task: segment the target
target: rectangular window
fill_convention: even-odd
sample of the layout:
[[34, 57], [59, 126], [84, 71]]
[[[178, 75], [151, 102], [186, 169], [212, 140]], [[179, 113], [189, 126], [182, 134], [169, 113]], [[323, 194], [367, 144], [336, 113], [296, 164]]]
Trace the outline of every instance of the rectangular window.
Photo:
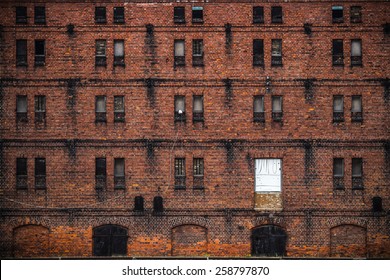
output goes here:
[[16, 161], [16, 188], [19, 189], [27, 189], [28, 185], [27, 176], [27, 158], [17, 158]]
[[118, 189], [124, 189], [125, 187], [125, 159], [123, 158], [115, 158], [114, 161], [114, 187]]
[[192, 7], [192, 23], [203, 23], [203, 7]]
[[335, 189], [344, 189], [344, 159], [342, 158], [334, 158], [333, 161], [333, 184]]
[[333, 40], [332, 56], [333, 66], [343, 66], [344, 64], [344, 57], [343, 44], [343, 40], [340, 39], [337, 39]]
[[96, 96], [95, 99], [95, 122], [106, 122], [106, 96]]
[[259, 6], [255, 6], [254, 8], [253, 6], [253, 22], [254, 24], [259, 23], [264, 23], [264, 11], [263, 7]]
[[176, 122], [184, 122], [186, 121], [185, 102], [185, 97], [183, 96], [175, 96], [174, 99], [174, 118]]
[[22, 6], [18, 6], [17, 8], [16, 6], [16, 24], [27, 24], [27, 7]]
[[263, 40], [261, 39], [254, 39], [253, 42], [253, 66], [264, 66], [264, 47]]
[[35, 61], [34, 65], [37, 66], [41, 66], [45, 65], [45, 40], [35, 40]]
[[193, 62], [193, 66], [203, 66], [204, 63], [203, 58], [204, 55], [203, 50], [203, 40], [201, 39], [195, 39], [197, 40], [193, 40], [193, 45], [192, 43], [193, 51], [193, 58], [192, 56]]
[[271, 22], [274, 23], [283, 23], [283, 18], [282, 7], [280, 6], [275, 6], [271, 7]]
[[354, 95], [356, 96], [352, 96], [351, 109], [351, 118], [352, 122], [361, 122], [363, 121], [362, 108], [362, 96], [360, 95]]
[[174, 43], [174, 65], [177, 66], [185, 66], [185, 41], [183, 40], [175, 40]]
[[39, 96], [35, 96], [35, 122], [38, 123], [45, 122], [46, 118], [46, 97], [41, 95], [37, 95]]
[[27, 112], [27, 96], [25, 95], [18, 95], [16, 99], [16, 118], [17, 122], [26, 122], [28, 121]]
[[45, 189], [46, 187], [46, 162], [45, 158], [35, 158], [35, 188], [38, 189]]
[[351, 66], [361, 66], [362, 64], [362, 41], [359, 39], [353, 39], [355, 40], [351, 40]]
[[185, 7], [174, 7], [174, 23], [185, 23]]
[[333, 97], [333, 122], [343, 122], [344, 120], [344, 107], [343, 96], [342, 96], [337, 95]]
[[96, 158], [95, 161], [95, 188], [98, 189], [104, 189], [106, 186], [106, 158]]
[[98, 66], [106, 66], [106, 40], [96, 40], [95, 45], [95, 65]]
[[361, 23], [362, 21], [362, 10], [361, 6], [351, 6], [350, 9], [350, 22], [353, 23]]
[[21, 39], [23, 40], [16, 40], [16, 66], [27, 66], [27, 40]]
[[194, 95], [193, 98], [193, 122], [203, 122], [204, 120], [204, 108], [203, 95]]
[[45, 24], [46, 22], [46, 18], [45, 7], [43, 6], [35, 6], [34, 9], [34, 24]]
[[282, 107], [282, 97], [280, 96], [272, 96], [272, 117], [273, 121], [277, 121], [278, 122], [282, 121], [283, 114]]
[[264, 102], [264, 96], [260, 95], [256, 95], [253, 99], [253, 121], [256, 122], [265, 122]]
[[280, 39], [272, 39], [272, 43], [271, 58], [271, 66], [282, 66], [282, 40]]
[[255, 159], [255, 193], [266, 192], [281, 192], [281, 182], [282, 176], [281, 163], [281, 159]]
[[95, 23], [100, 23], [98, 24], [106, 23], [106, 7], [95, 7]]
[[124, 40], [114, 40], [114, 66], [123, 66], [125, 65], [124, 54]]
[[113, 12], [114, 10], [114, 23], [125, 23], [125, 14], [124, 7], [114, 7]]
[[335, 23], [342, 23], [343, 21], [343, 7], [341, 6], [332, 6], [332, 22]]
[[114, 122], [124, 122], [125, 120], [125, 109], [124, 96], [114, 96]]
[[352, 188], [355, 189], [359, 189], [363, 188], [363, 163], [362, 158], [352, 158]]
[[193, 188], [196, 189], [204, 189], [204, 162], [203, 158], [194, 158], [193, 161]]
[[185, 189], [186, 187], [186, 181], [185, 162], [185, 158], [175, 158], [174, 165], [174, 171], [175, 179], [174, 188], [177, 189]]

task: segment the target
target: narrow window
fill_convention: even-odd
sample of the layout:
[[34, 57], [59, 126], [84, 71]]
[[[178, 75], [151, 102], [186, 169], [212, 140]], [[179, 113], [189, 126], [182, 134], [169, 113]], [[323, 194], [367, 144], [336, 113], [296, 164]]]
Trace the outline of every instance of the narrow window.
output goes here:
[[185, 7], [174, 7], [174, 23], [185, 23]]
[[174, 43], [174, 66], [185, 66], [185, 41], [183, 40], [175, 40]]
[[106, 158], [96, 158], [95, 161], [95, 185], [96, 189], [104, 189], [106, 186]]
[[95, 122], [106, 122], [106, 96], [96, 96], [95, 103]]
[[114, 40], [114, 66], [123, 66], [125, 65], [124, 56], [124, 40]]
[[351, 6], [350, 11], [350, 22], [353, 23], [361, 23], [362, 21], [362, 10], [361, 6]]
[[16, 6], [16, 24], [27, 24], [27, 7], [22, 6], [18, 6], [17, 8]]
[[342, 158], [334, 158], [333, 161], [333, 180], [334, 188], [337, 189], [344, 189], [344, 159]]
[[263, 7], [259, 6], [255, 6], [254, 8], [253, 6], [253, 22], [254, 24], [259, 23], [264, 23], [264, 11]]
[[186, 187], [185, 167], [185, 158], [175, 158], [174, 167], [175, 183], [174, 185], [175, 189], [185, 189]]
[[355, 189], [359, 189], [363, 188], [363, 163], [362, 158], [353, 158], [352, 161], [352, 188]]
[[41, 123], [45, 122], [46, 118], [46, 97], [41, 95], [37, 95], [39, 96], [35, 96], [35, 122], [37, 123]]
[[256, 95], [253, 99], [253, 121], [256, 122], [265, 122], [264, 102], [264, 96], [260, 95]]
[[283, 23], [283, 18], [282, 7], [280, 6], [275, 6], [271, 7], [271, 22], [274, 23]]
[[203, 122], [204, 120], [204, 110], [203, 95], [194, 95], [193, 98], [193, 122]]
[[38, 189], [45, 189], [46, 187], [46, 162], [45, 158], [35, 158], [35, 188]]
[[341, 6], [332, 6], [332, 22], [335, 23], [342, 23], [343, 21], [343, 7]]
[[272, 39], [272, 43], [271, 62], [271, 66], [282, 66], [282, 40], [280, 39]]
[[46, 24], [46, 18], [45, 7], [43, 6], [35, 6], [34, 9], [34, 23], [37, 24]]
[[124, 189], [125, 187], [125, 159], [123, 158], [115, 158], [114, 161], [114, 187], [117, 189]]
[[175, 96], [174, 99], [174, 116], [175, 122], [185, 122], [186, 118], [185, 105], [185, 97], [183, 96]]
[[105, 23], [106, 23], [106, 7], [95, 7], [95, 23], [100, 23], [98, 24]]
[[203, 23], [203, 7], [192, 7], [192, 23]]
[[114, 10], [114, 23], [120, 24], [121, 23], [125, 23], [125, 14], [124, 7], [114, 7], [113, 12]]
[[124, 122], [125, 120], [125, 109], [124, 96], [114, 96], [114, 122]]
[[362, 108], [362, 96], [360, 95], [354, 95], [353, 97], [352, 95], [351, 110], [351, 118], [352, 122], [361, 122], [363, 121]]
[[204, 162], [203, 158], [194, 158], [193, 161], [193, 188], [196, 189], [204, 189]]
[[136, 196], [134, 200], [134, 211], [144, 211], [144, 198], [141, 196]]
[[27, 112], [27, 96], [25, 95], [18, 95], [16, 99], [16, 118], [17, 122], [26, 122], [28, 121]]
[[35, 40], [35, 66], [41, 66], [45, 65], [45, 40]]
[[203, 60], [203, 55], [204, 57], [203, 50], [203, 40], [201, 39], [195, 39], [197, 40], [193, 40], [193, 45], [192, 43], [193, 51], [193, 66], [203, 66], [204, 61]]
[[253, 66], [264, 66], [264, 47], [263, 40], [261, 39], [254, 39], [253, 42]]
[[17, 158], [16, 163], [16, 188], [19, 189], [27, 189], [27, 182], [28, 184], [27, 177], [27, 158]]
[[283, 121], [282, 120], [283, 115], [282, 108], [282, 97], [280, 96], [272, 96], [272, 119], [277, 122]]
[[106, 66], [106, 40], [96, 40], [95, 45], [95, 65], [98, 66]]
[[333, 122], [343, 122], [344, 120], [344, 107], [343, 96], [342, 96], [337, 95], [333, 97]]
[[344, 64], [344, 57], [343, 52], [344, 54], [343, 47], [343, 40], [337, 39], [333, 40], [332, 56], [333, 66], [343, 66]]
[[23, 40], [16, 40], [16, 66], [27, 66], [27, 40], [21, 39]]
[[351, 66], [361, 66], [362, 64], [362, 41], [359, 39], [353, 39], [355, 40], [351, 40]]

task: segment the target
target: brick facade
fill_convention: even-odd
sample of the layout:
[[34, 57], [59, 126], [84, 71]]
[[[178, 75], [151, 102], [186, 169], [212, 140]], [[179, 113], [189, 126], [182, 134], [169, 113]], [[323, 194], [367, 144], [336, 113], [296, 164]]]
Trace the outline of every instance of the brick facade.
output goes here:
[[[1, 203], [0, 250], [2, 257], [90, 257], [106, 250], [108, 255], [147, 256], [220, 256], [283, 255], [294, 257], [353, 257], [390, 258], [390, 182], [389, 3], [385, 1], [221, 1], [128, 1], [12, 1], [1, 1], [0, 38], [0, 199]], [[281, 159], [281, 192], [255, 192], [255, 159]], [[343, 41], [343, 66], [331, 61], [334, 39]], [[263, 40], [263, 63], [254, 65], [253, 40]], [[95, 7], [106, 7], [106, 23], [95, 22]], [[264, 22], [253, 23], [253, 7], [263, 6]], [[203, 7], [203, 22], [192, 22], [192, 7]], [[272, 23], [271, 9], [282, 6], [282, 23]], [[203, 56], [193, 56], [193, 40], [203, 40]], [[343, 7], [343, 22], [332, 22], [332, 9]], [[174, 7], [185, 7], [185, 22], [174, 20]], [[264, 111], [254, 112], [254, 96], [263, 96]], [[175, 58], [176, 40], [184, 41], [184, 57]], [[124, 22], [114, 22], [114, 10], [118, 7], [124, 7]], [[264, 252], [255, 246], [280, 247], [285, 236], [286, 245], [277, 252]], [[180, 189], [176, 184], [179, 177], [175, 159], [184, 159]], [[184, 97], [184, 112], [175, 112], [175, 99], [178, 95]], [[195, 110], [194, 96], [203, 96], [203, 115]], [[37, 6], [45, 8], [45, 21], [34, 21]], [[96, 171], [97, 158], [105, 159], [105, 176]], [[118, 176], [115, 159], [124, 159], [124, 176]], [[335, 159], [342, 159], [342, 177], [335, 176]], [[342, 113], [333, 109], [336, 96], [342, 96]], [[124, 112], [113, 102], [116, 96], [124, 96]], [[272, 47], [274, 40], [281, 40], [281, 59]], [[114, 44], [123, 39], [123, 60], [119, 49], [115, 57]], [[96, 109], [99, 95], [105, 98], [105, 111]], [[99, 39], [105, 42], [105, 55], [95, 49]], [[135, 197], [143, 197], [144, 210], [136, 208]], [[353, 16], [355, 6], [361, 7], [361, 22]], [[19, 10], [19, 24], [16, 16], [18, 7], [26, 7], [26, 24], [23, 20], [23, 9]], [[281, 96], [281, 112], [271, 105]], [[356, 40], [360, 42], [360, 57], [352, 46]], [[35, 40], [44, 40], [44, 63], [39, 44]], [[356, 112], [356, 95], [363, 106]], [[25, 39], [27, 57], [23, 56], [23, 43]], [[28, 162], [25, 172], [22, 164], [17, 159]], [[273, 245], [271, 235], [280, 241]], [[118, 187], [117, 181], [124, 182], [124, 187]], [[157, 206], [161, 197], [163, 209]]]

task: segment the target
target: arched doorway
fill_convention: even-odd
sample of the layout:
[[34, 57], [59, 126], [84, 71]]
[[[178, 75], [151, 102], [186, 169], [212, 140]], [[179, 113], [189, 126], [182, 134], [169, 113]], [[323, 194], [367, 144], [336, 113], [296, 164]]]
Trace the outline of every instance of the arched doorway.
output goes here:
[[123, 256], [127, 255], [127, 241], [128, 237], [127, 233], [127, 229], [123, 227], [115, 225], [103, 225], [93, 229], [93, 256]]
[[207, 229], [201, 226], [195, 225], [182, 225], [176, 227], [172, 229], [172, 256], [201, 256], [207, 254]]
[[362, 227], [355, 225], [346, 225], [341, 225], [331, 228], [330, 233], [330, 255], [333, 257], [366, 257], [366, 229]]
[[271, 225], [266, 225], [253, 229], [251, 238], [252, 246], [252, 253], [251, 251], [252, 256], [281, 256], [285, 255], [287, 235], [283, 229], [277, 226]]
[[15, 228], [13, 231], [14, 246], [13, 251], [14, 257], [49, 257], [49, 229], [43, 226], [39, 225], [29, 225], [25, 225]]

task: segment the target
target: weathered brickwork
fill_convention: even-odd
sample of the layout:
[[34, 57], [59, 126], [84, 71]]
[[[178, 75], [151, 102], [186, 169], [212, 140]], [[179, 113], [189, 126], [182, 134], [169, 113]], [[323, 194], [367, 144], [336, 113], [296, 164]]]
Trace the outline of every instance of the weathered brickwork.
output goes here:
[[[15, 1], [5, 0], [0, 2], [0, 208], [0, 256], [8, 257], [176, 256], [257, 256], [390, 258], [390, 104], [389, 99], [390, 39], [388, 32], [390, 4], [385, 1], [226, 1], [220, 0], [198, 1], [77, 1]], [[281, 186], [278, 192], [256, 191], [255, 159], [281, 159]], [[343, 41], [343, 67], [332, 64], [332, 44], [337, 38]], [[253, 40], [263, 40], [264, 66], [253, 65]], [[95, 48], [96, 40], [106, 40], [105, 66], [96, 66]], [[272, 66], [272, 42], [275, 38], [282, 41], [282, 65]], [[193, 66], [193, 40], [203, 40], [203, 65]], [[17, 66], [17, 40], [27, 40], [26, 65]], [[124, 64], [119, 66], [114, 60], [114, 43], [117, 39], [124, 42]], [[175, 40], [184, 40], [184, 65], [175, 65]], [[254, 95], [264, 97], [264, 118], [254, 119]], [[105, 158], [106, 181], [101, 189], [96, 169], [97, 158]], [[116, 121], [114, 98], [124, 95], [124, 121]], [[115, 159], [124, 159], [123, 188], [116, 185]], [[37, 65], [35, 40], [45, 40], [44, 65]], [[361, 40], [361, 65], [353, 65], [352, 40]], [[106, 96], [106, 121], [98, 121], [103, 112], [95, 112], [97, 96]], [[283, 23], [271, 23], [271, 8], [280, 5], [283, 11]], [[332, 6], [343, 6], [343, 22], [332, 23]], [[45, 24], [35, 24], [35, 6], [45, 6]], [[264, 23], [253, 23], [253, 9], [256, 5], [264, 8]], [[185, 117], [178, 118], [174, 103], [177, 96], [183, 96]], [[95, 7], [106, 7], [106, 23], [95, 23]], [[185, 23], [174, 23], [174, 7], [185, 7]], [[192, 7], [203, 7], [203, 23], [192, 23]], [[43, 159], [45, 164], [44, 188], [37, 185], [41, 175], [35, 159]], [[16, 23], [16, 7], [26, 7], [27, 23]], [[343, 115], [335, 114], [333, 103], [336, 96], [343, 96]], [[361, 7], [361, 22], [351, 23], [351, 9], [354, 5]], [[203, 115], [200, 119], [192, 98], [203, 95]], [[124, 23], [113, 22], [115, 7], [124, 7]], [[44, 121], [39, 121], [38, 100], [37, 95], [45, 97]], [[282, 97], [281, 114], [272, 108], [274, 97]], [[335, 176], [335, 159], [342, 159], [342, 177]], [[353, 112], [355, 96], [361, 96], [362, 108], [359, 113]], [[27, 159], [26, 173], [17, 169], [17, 159]], [[20, 111], [19, 96], [26, 96], [27, 111]], [[184, 159], [183, 171], [178, 171], [176, 159]], [[139, 197], [143, 197], [143, 207], [139, 208]], [[200, 158], [204, 166], [195, 167]], [[183, 185], [177, 187], [178, 175]], [[356, 158], [362, 167], [356, 168]], [[157, 206], [162, 197], [162, 207]]]

